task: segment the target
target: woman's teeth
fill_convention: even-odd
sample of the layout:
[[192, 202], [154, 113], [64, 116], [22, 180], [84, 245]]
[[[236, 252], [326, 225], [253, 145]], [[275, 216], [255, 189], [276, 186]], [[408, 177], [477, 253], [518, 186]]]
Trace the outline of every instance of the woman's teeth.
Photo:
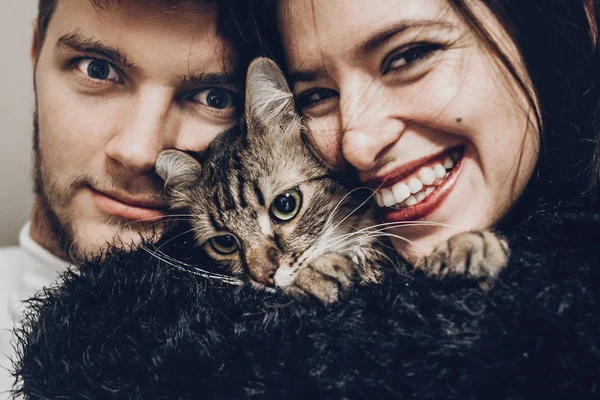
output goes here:
[[428, 167], [421, 168], [416, 175], [403, 182], [399, 182], [391, 187], [380, 189], [375, 194], [376, 201], [379, 207], [388, 207], [401, 209], [415, 205], [422, 201], [434, 191], [436, 187], [440, 185], [449, 174], [456, 162], [460, 158], [460, 154], [452, 154], [452, 157], [446, 157], [442, 163], [438, 163]]

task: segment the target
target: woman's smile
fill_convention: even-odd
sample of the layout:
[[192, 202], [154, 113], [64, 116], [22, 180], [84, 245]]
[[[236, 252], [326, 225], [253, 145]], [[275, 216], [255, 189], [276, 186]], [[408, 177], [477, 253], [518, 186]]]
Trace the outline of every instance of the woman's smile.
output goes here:
[[[419, 160], [402, 165], [379, 179], [373, 179], [365, 183], [376, 190], [375, 197], [378, 206], [382, 208], [392, 208], [396, 210], [404, 210], [425, 201], [432, 195], [444, 186], [450, 175], [458, 166], [462, 158], [462, 148], [455, 148], [432, 156], [425, 157]], [[383, 210], [388, 213], [391, 210]]]
[[[390, 207], [384, 207], [381, 211], [383, 219], [389, 222], [393, 222], [424, 219], [441, 207], [454, 188], [463, 166], [463, 153], [458, 151], [453, 151], [451, 156], [444, 157], [444, 164], [436, 163], [433, 170], [429, 167], [424, 167], [419, 170], [418, 177], [410, 178], [407, 186], [411, 193], [407, 199]], [[392, 193], [395, 197], [395, 191], [398, 192], [397, 186], [407, 184], [399, 183], [392, 187]], [[404, 186], [401, 186], [401, 192], [405, 191]], [[385, 191], [389, 189], [383, 188], [383, 194], [386, 195]]]

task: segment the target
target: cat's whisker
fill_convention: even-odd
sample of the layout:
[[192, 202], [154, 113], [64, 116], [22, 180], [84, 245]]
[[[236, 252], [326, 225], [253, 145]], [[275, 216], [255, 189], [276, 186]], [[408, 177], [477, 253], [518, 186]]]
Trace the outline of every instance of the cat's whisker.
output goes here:
[[[374, 225], [374, 226], [367, 227], [360, 230], [343, 235], [339, 235], [334, 238], [327, 239], [331, 241], [329, 243], [326, 238], [323, 246], [330, 246], [332, 242], [334, 245], [338, 239], [339, 240], [348, 235], [358, 234], [366, 229], [371, 229], [379, 225]], [[314, 249], [316, 244], [321, 238], [329, 236], [326, 232], [329, 229], [332, 234], [335, 228], [329, 228], [331, 227], [324, 226], [320, 235], [317, 236], [313, 241], [308, 244], [307, 249]], [[311, 259], [318, 251], [314, 250], [304, 255], [305, 257]], [[399, 224], [404, 225], [410, 222], [406, 221], [401, 221], [396, 223], [390, 223], [380, 224], [380, 225], [395, 224]]]
[[453, 229], [460, 230], [461, 228], [457, 226], [438, 222], [432, 221], [397, 221], [393, 222], [389, 222], [377, 224], [365, 227], [360, 230], [365, 230], [382, 226], [408, 227], [415, 226], [428, 226], [441, 227], [445, 227]]
[[[364, 187], [357, 187], [353, 189], [343, 196], [338, 202], [331, 212], [328, 218], [325, 223], [325, 227], [329, 227], [328, 226], [331, 220], [335, 214], [339, 209], [342, 203], [353, 193], [360, 190], [368, 190], [372, 191], [371, 195], [359, 206], [356, 208], [358, 209], [374, 196], [375, 191], [371, 188], [362, 186]], [[356, 211], [356, 209], [352, 211]]]
[[[157, 230], [157, 222], [146, 224], [138, 228], [141, 235], [147, 240], [151, 241], [154, 239], [158, 239], [157, 233], [160, 233]], [[192, 218], [170, 218], [166, 220], [160, 221], [160, 223], [168, 223], [183, 222], [190, 221]], [[117, 234], [118, 234], [128, 229], [129, 224], [119, 224], [117, 227]], [[152, 229], [151, 234], [145, 233], [147, 234], [141, 233], [148, 229]]]
[[[366, 189], [371, 189], [366, 187], [358, 187], [345, 194], [339, 202], [335, 206], [333, 210], [330, 212], [328, 217], [322, 226], [320, 233], [304, 248], [309, 249], [313, 249], [315, 244], [323, 237], [328, 235], [326, 233], [329, 228], [332, 232], [335, 228], [330, 229], [330, 224], [331, 220], [337, 211], [340, 207], [340, 206], [346, 198], [356, 191]], [[307, 253], [303, 253], [307, 258], [311, 258], [314, 251]]]
[[418, 247], [415, 242], [408, 239], [399, 235], [397, 235], [389, 233], [376, 233], [378, 234], [374, 234], [370, 237], [378, 238], [376, 237], [389, 237], [398, 239], [407, 243], [412, 247], [414, 251], [417, 251], [417, 247]]
[[153, 250], [143, 245], [140, 247], [152, 256], [170, 266], [187, 273], [203, 277], [204, 278], [216, 279], [229, 284], [238, 285], [243, 285], [242, 281], [236, 278], [226, 275], [211, 272], [177, 260], [158, 250]]
[[361, 236], [350, 239], [344, 242], [338, 243], [330, 246], [332, 251], [343, 251], [344, 247], [345, 247], [353, 243], [358, 242], [365, 239], [370, 239], [380, 237], [390, 237], [398, 239], [408, 243], [416, 251], [417, 246], [414, 242], [404, 237], [397, 235], [389, 233], [381, 232], [369, 232], [365, 233]]
[[[425, 226], [437, 226], [448, 227], [460, 229], [451, 225], [441, 223], [437, 223], [432, 221], [417, 221], [413, 222], [405, 221], [400, 221], [398, 222], [392, 222], [379, 224], [366, 227], [353, 232], [337, 236], [334, 238], [329, 239], [330, 241], [325, 241], [325, 245], [327, 246], [336, 244], [336, 241], [340, 240], [360, 234], [366, 232], [376, 232], [381, 230], [385, 230], [402, 227]], [[379, 230], [375, 228], [385, 228]]]
[[401, 221], [395, 222], [383, 223], [360, 229], [363, 230], [367, 230], [375, 228], [386, 227], [389, 229], [396, 228], [423, 227], [441, 227], [453, 229], [460, 232], [461, 228], [460, 227], [448, 224], [435, 222], [431, 221]]
[[[381, 233], [389, 229], [395, 228], [395, 226], [384, 227], [379, 229], [373, 229], [374, 225], [366, 228], [330, 239], [329, 241], [325, 240], [321, 246], [313, 246], [319, 239], [314, 240], [307, 248], [310, 251], [302, 254], [304, 260], [310, 260], [320, 255], [322, 251], [317, 249], [325, 247], [330, 251], [335, 252], [339, 250], [343, 251], [345, 246], [367, 239], [380, 236], [391, 236], [396, 237], [410, 244], [414, 250], [415, 246], [414, 242], [406, 238], [400, 236], [387, 233]], [[403, 221], [399, 223], [404, 226], [411, 224], [419, 224], [419, 222], [413, 222]], [[380, 225], [393, 225], [397, 223], [385, 223]], [[394, 261], [389, 260], [391, 264]], [[385, 258], [389, 259], [387, 256]]]
[[341, 224], [358, 210], [365, 205], [368, 201], [372, 199], [376, 191], [381, 185], [377, 189], [373, 189], [368, 187], [359, 187], [354, 189], [345, 195], [331, 213], [326, 223], [326, 227], [331, 219], [335, 214], [339, 208], [340, 204], [350, 195], [355, 191], [362, 190], [366, 189], [371, 191], [371, 194], [358, 206], [353, 210], [333, 227], [334, 230], [341, 225]]
[[163, 220], [171, 217], [182, 218], [186, 217], [191, 218], [195, 215], [191, 214], [168, 214], [164, 215], [155, 217], [152, 217], [136, 220], [125, 224], [129, 224], [141, 222], [146, 222], [159, 220]]
[[170, 222], [174, 220], [188, 220], [194, 217], [192, 214], [168, 214], [161, 216], [155, 217], [151, 217], [123, 223], [120, 225], [123, 227], [128, 227], [128, 226], [145, 222], [149, 222], [153, 223], [160, 222]]
[[[185, 221], [189, 221], [192, 219], [190, 218], [170, 218], [172, 219], [162, 220], [161, 219], [160, 223], [168, 223]], [[140, 229], [144, 229], [156, 226], [157, 222], [153, 222], [155, 223], [149, 223], [141, 226]], [[126, 223], [125, 224], [121, 224], [119, 225], [119, 229], [124, 229], [128, 228], [132, 224]]]
[[[383, 227], [379, 229], [362, 229], [358, 231], [342, 235], [325, 242], [324, 245], [328, 247], [341, 246], [345, 246], [347, 242], [352, 243], [357, 235], [359, 241], [361, 237], [362, 238], [369, 238], [371, 234], [375, 234], [389, 230], [395, 228], [395, 226], [389, 226], [387, 227]], [[414, 226], [420, 226], [420, 223], [415, 223]], [[404, 238], [402, 239], [410, 242], [408, 239]], [[405, 223], [404, 226], [408, 226]]]
[[189, 233], [194, 231], [194, 228], [191, 228], [169, 239], [162, 243], [161, 244], [157, 249], [158, 250], [170, 242], [176, 239]]

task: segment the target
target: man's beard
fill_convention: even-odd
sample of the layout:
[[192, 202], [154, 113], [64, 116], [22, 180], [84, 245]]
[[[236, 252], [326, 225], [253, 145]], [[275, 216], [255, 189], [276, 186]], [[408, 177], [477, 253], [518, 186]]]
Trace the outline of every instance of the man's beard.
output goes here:
[[39, 210], [54, 239], [63, 253], [65, 255], [72, 260], [84, 260], [86, 256], [76, 243], [71, 220], [67, 218], [60, 218], [52, 205], [47, 190], [50, 189], [50, 185], [43, 171], [43, 162], [39, 144], [39, 119], [36, 105], [33, 122], [34, 126], [33, 137], [34, 169], [34, 192], [37, 198]]
[[[102, 186], [95, 177], [88, 174], [82, 174], [72, 177], [66, 190], [52, 181], [44, 164], [43, 154], [40, 150], [39, 137], [40, 132], [37, 106], [34, 115], [33, 149], [34, 157], [34, 191], [37, 198], [37, 211], [40, 215], [36, 217], [44, 220], [43, 224], [47, 226], [48, 231], [46, 234], [52, 235], [51, 239], [60, 252], [60, 256], [65, 258], [69, 261], [80, 262], [101, 257], [105, 254], [109, 243], [116, 247], [133, 249], [137, 247], [137, 243], [121, 241], [116, 233], [112, 240], [107, 239], [105, 246], [92, 249], [88, 249], [77, 240], [77, 236], [73, 227], [74, 223], [72, 214], [68, 212], [61, 212], [55, 208], [55, 204], [68, 204], [77, 191], [95, 183]], [[143, 239], [147, 242], [155, 242], [160, 238], [165, 227], [172, 224], [157, 221], [149, 226], [144, 226]], [[105, 221], [115, 226], [123, 225], [123, 222], [107, 216]], [[118, 187], [115, 181], [113, 186]], [[104, 184], [110, 183], [103, 180]]]

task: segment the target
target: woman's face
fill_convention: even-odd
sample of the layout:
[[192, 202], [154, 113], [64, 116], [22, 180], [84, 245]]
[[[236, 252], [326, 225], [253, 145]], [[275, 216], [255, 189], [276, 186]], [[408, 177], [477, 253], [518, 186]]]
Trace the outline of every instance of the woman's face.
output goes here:
[[[436, 245], [459, 231], [491, 227], [508, 211], [531, 177], [538, 155], [539, 135], [534, 112], [523, 92], [505, 67], [480, 41], [446, 0], [282, 0], [279, 12], [289, 75], [299, 110], [305, 116], [315, 144], [327, 162], [338, 167], [346, 162], [358, 171], [361, 181], [375, 191], [383, 221], [399, 224], [388, 232], [403, 237], [394, 239], [396, 248], [406, 257], [428, 253]], [[530, 84], [519, 53], [491, 12], [478, 1], [468, 1], [468, 5], [516, 69], [526, 85]]]

